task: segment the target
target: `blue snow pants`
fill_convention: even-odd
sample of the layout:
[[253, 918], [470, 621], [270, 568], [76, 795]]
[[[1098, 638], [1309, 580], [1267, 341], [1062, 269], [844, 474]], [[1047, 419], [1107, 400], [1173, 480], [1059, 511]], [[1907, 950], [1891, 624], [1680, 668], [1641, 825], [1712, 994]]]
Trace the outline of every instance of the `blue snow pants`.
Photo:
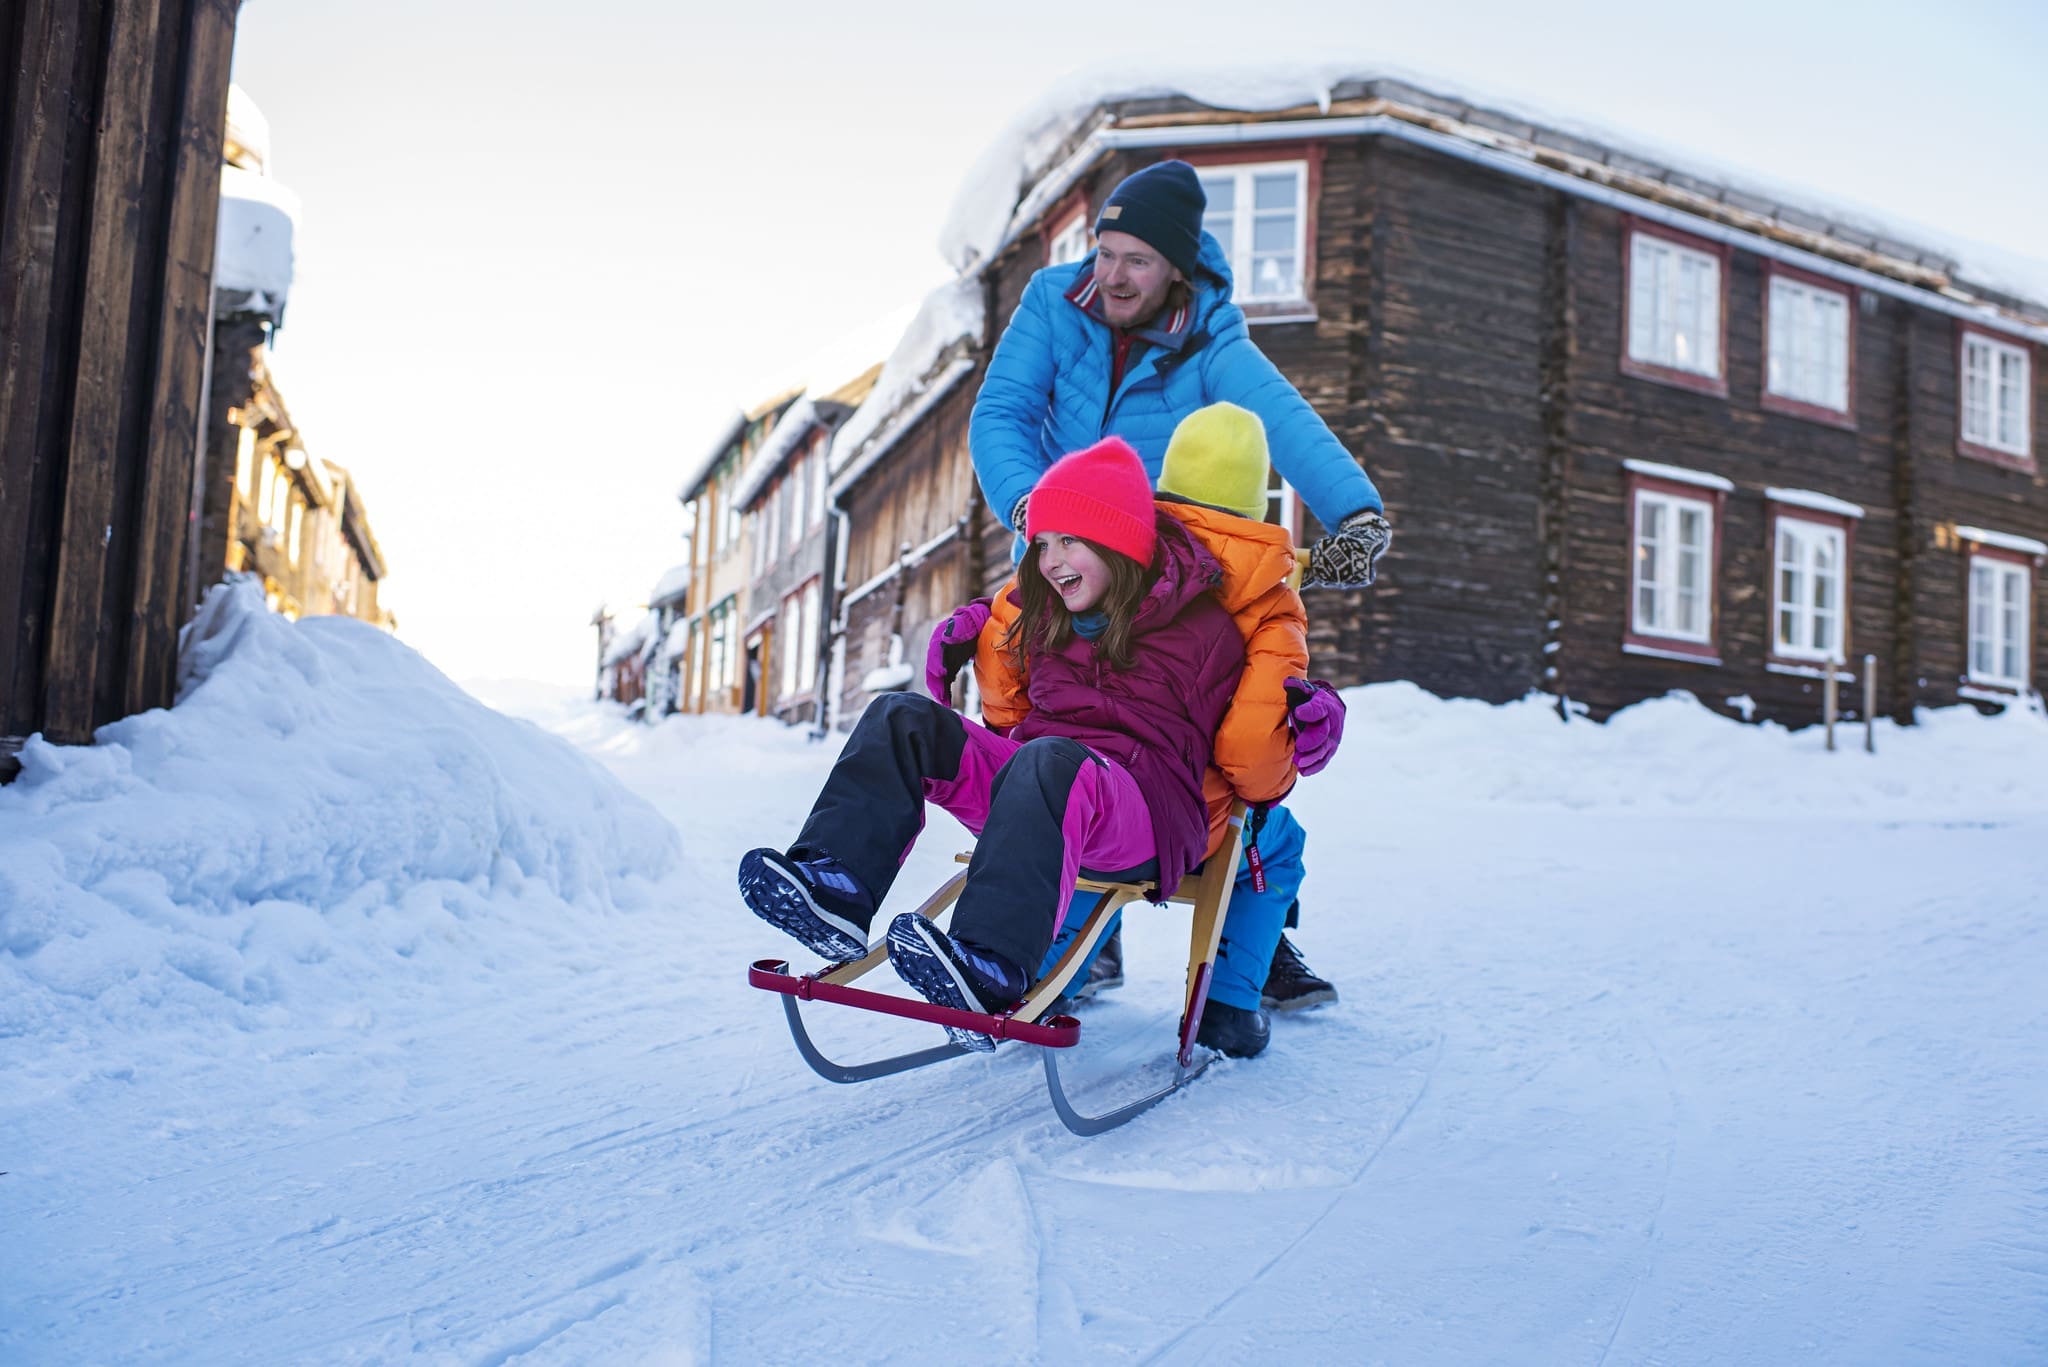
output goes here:
[[[1283, 804], [1271, 808], [1255, 842], [1264, 864], [1265, 891], [1254, 890], [1248, 856], [1241, 857], [1210, 990], [1210, 998], [1241, 1009], [1254, 1010], [1261, 1006], [1263, 988], [1286, 921], [1294, 907], [1305, 872], [1305, 833]], [[1049, 970], [1079, 929], [1100, 893], [1078, 892], [1072, 900], [1061, 936], [1054, 942], [1038, 969], [1039, 977]], [[1088, 965], [1083, 965], [1074, 982], [1085, 981]]]

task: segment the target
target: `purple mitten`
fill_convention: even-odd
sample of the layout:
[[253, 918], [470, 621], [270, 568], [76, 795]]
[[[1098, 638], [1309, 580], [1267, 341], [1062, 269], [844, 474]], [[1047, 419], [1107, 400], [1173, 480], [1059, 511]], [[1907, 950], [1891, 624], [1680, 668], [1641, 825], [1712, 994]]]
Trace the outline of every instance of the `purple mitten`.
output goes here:
[[1296, 766], [1300, 774], [1307, 776], [1321, 771], [1334, 755], [1342, 738], [1346, 707], [1340, 695], [1325, 681], [1305, 681], [1295, 677], [1284, 680], [1290, 711], [1290, 719], [1295, 732]]
[[932, 698], [949, 703], [953, 678], [962, 667], [973, 659], [980, 631], [991, 615], [991, 600], [982, 598], [958, 607], [934, 629], [929, 643], [926, 667], [927, 688]]

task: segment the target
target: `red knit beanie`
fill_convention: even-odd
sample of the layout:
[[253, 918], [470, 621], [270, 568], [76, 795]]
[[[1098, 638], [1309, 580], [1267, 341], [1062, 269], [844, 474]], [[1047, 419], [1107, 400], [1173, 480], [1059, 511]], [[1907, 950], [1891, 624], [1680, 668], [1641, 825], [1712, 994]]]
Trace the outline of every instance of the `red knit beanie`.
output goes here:
[[1026, 511], [1026, 537], [1034, 539], [1042, 532], [1078, 536], [1133, 558], [1140, 566], [1150, 566], [1156, 543], [1155, 515], [1152, 486], [1138, 455], [1121, 438], [1112, 437], [1060, 459], [1043, 476], [1029, 496]]

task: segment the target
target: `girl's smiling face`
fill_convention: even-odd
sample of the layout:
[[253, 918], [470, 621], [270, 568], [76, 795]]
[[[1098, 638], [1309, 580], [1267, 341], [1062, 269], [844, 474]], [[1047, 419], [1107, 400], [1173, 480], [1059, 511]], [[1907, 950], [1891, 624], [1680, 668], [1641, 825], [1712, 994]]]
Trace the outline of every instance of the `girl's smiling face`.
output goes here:
[[1100, 601], [1110, 585], [1110, 569], [1099, 552], [1081, 537], [1047, 531], [1038, 533], [1034, 540], [1039, 549], [1039, 569], [1070, 613], [1086, 612]]

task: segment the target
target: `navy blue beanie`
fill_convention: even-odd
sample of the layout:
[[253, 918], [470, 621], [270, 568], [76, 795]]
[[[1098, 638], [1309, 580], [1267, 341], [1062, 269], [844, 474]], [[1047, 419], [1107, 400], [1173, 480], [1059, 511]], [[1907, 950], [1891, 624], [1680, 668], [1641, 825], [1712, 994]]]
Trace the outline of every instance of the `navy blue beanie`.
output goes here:
[[1199, 256], [1206, 197], [1194, 168], [1184, 161], [1168, 160], [1143, 168], [1124, 179], [1109, 196], [1094, 226], [1098, 237], [1104, 231], [1119, 231], [1132, 235], [1152, 246], [1186, 277], [1193, 278]]

